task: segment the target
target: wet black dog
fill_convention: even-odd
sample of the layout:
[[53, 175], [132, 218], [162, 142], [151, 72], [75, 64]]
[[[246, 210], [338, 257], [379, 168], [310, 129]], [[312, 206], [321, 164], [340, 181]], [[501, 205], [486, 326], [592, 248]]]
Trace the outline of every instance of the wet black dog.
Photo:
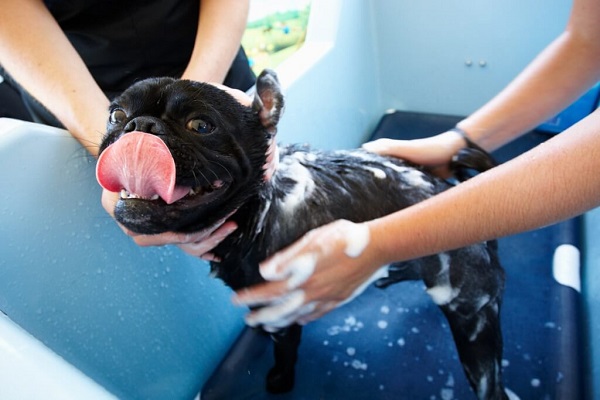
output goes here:
[[[358, 222], [374, 219], [419, 202], [448, 188], [450, 184], [405, 161], [370, 154], [361, 150], [324, 152], [312, 150], [304, 146], [279, 147], [279, 166], [270, 179], [265, 179], [266, 154], [272, 142], [283, 105], [283, 98], [274, 72], [264, 71], [258, 79], [253, 107], [245, 107], [224, 91], [208, 84], [164, 78], [145, 80], [132, 86], [113, 102], [106, 136], [101, 146], [102, 153], [98, 166], [98, 178], [104, 187], [122, 194], [115, 210], [116, 219], [132, 231], [151, 234], [167, 231], [192, 232], [206, 228], [236, 210], [232, 217], [240, 227], [213, 251], [222, 261], [210, 263], [213, 272], [235, 290], [264, 281], [258, 270], [258, 262], [296, 240], [309, 230], [337, 219], [345, 219]], [[504, 273], [497, 259], [495, 242], [488, 242], [389, 267], [386, 276], [376, 283], [382, 287], [407, 279], [423, 279], [429, 294], [447, 317], [468, 380], [480, 399], [506, 399], [501, 378], [502, 340], [499, 313], [504, 281]], [[275, 364], [267, 378], [267, 389], [272, 392], [284, 392], [292, 389], [294, 382], [294, 367], [301, 331], [299, 325], [291, 325], [272, 334], [275, 342]]]

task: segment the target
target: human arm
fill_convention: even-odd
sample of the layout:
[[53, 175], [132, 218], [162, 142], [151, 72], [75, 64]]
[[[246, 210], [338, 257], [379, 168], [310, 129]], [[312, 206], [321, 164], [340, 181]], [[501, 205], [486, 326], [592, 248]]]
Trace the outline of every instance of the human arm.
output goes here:
[[[261, 272], [268, 283], [240, 291], [233, 300], [239, 304], [268, 306], [250, 314], [247, 320], [251, 325], [276, 320], [305, 322], [318, 317], [347, 299], [383, 265], [396, 261], [408, 260], [545, 225], [576, 215], [600, 204], [600, 186], [594, 178], [600, 151], [600, 112], [596, 111], [580, 123], [522, 156], [424, 202], [382, 218], [362, 224], [338, 221], [312, 231], [288, 248], [279, 252], [261, 264]], [[600, 27], [595, 24], [596, 16], [600, 14], [600, 4], [592, 0], [576, 0], [566, 31], [557, 39], [500, 94], [460, 124], [474, 142], [491, 151], [540, 123], [567, 105], [600, 78]], [[446, 164], [457, 150], [465, 146], [464, 139], [454, 131], [418, 141], [387, 141], [375, 142], [366, 148], [385, 154], [394, 155], [432, 166]], [[346, 254], [350, 232], [360, 232], [361, 226], [369, 229], [369, 243], [358, 257], [351, 257]], [[297, 260], [311, 260], [311, 274], [298, 284]]]
[[[555, 115], [575, 100], [585, 91], [600, 79], [600, 26], [597, 22], [597, 17], [600, 13], [600, 3], [593, 0], [575, 0], [570, 17], [564, 32], [543, 51], [501, 92], [481, 108], [458, 124], [469, 136], [472, 141], [489, 151], [493, 151]], [[420, 164], [435, 166], [447, 164], [455, 153], [466, 144], [457, 132], [446, 132], [439, 135], [419, 140], [397, 140], [385, 139], [365, 144], [365, 148], [375, 152], [405, 158]]]
[[[423, 202], [390, 215], [361, 224], [356, 224], [346, 221], [337, 221], [312, 231], [294, 244], [260, 264], [261, 272], [268, 282], [264, 284], [240, 291], [234, 299], [235, 303], [249, 305], [267, 304], [264, 309], [250, 313], [246, 320], [253, 325], [275, 320], [306, 322], [317, 318], [346, 300], [383, 265], [396, 261], [404, 261], [543, 226], [574, 216], [600, 204], [600, 181], [594, 178], [600, 165], [600, 110], [570, 129], [519, 157]], [[357, 257], [347, 255], [348, 244], [366, 225], [368, 229], [368, 243]], [[298, 283], [298, 274], [293, 271], [299, 260], [313, 260], [312, 273]], [[289, 307], [284, 306], [291, 300], [297, 302]], [[291, 293], [300, 294], [290, 298]]]
[[104, 132], [108, 115], [108, 100], [93, 78], [84, 63], [44, 4], [42, 0], [3, 0], [0, 18], [0, 64], [34, 97], [48, 108], [74, 137], [93, 155], [97, 155], [99, 143]]
[[182, 76], [183, 79], [189, 79], [198, 81], [222, 83], [239, 49], [242, 36], [246, 27], [249, 5], [249, 0], [201, 0], [200, 5], [200, 15], [197, 33], [191, 58]]

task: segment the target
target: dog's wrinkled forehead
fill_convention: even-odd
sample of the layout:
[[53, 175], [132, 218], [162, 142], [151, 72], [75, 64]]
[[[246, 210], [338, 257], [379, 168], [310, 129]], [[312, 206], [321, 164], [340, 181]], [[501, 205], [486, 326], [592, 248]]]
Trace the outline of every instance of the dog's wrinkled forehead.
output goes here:
[[138, 115], [149, 115], [160, 117], [167, 115], [175, 117], [184, 117], [191, 113], [204, 112], [235, 113], [240, 111], [241, 105], [230, 95], [214, 85], [186, 80], [178, 80], [170, 78], [152, 78], [137, 83], [129, 88], [113, 101], [112, 108], [120, 108], [128, 112], [130, 117]]

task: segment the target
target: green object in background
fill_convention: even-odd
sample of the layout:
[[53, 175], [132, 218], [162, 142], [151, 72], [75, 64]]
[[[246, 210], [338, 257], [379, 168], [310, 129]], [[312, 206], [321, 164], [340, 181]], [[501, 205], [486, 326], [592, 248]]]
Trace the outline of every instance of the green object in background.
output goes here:
[[[277, 11], [249, 22], [246, 30], [242, 39], [242, 44], [248, 56], [251, 67], [257, 75], [265, 68], [275, 68], [295, 52], [304, 44], [310, 9], [310, 3], [300, 9], [291, 9], [283, 12]], [[256, 0], [251, 6], [261, 7], [261, 2]]]

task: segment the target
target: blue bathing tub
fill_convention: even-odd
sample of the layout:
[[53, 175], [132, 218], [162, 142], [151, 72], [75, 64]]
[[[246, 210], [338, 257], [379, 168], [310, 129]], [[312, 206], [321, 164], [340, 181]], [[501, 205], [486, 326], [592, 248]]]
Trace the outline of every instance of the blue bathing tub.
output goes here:
[[[94, 179], [94, 162], [66, 131], [0, 118], [0, 222], [0, 398], [25, 399], [41, 397], [67, 399], [193, 399], [202, 389], [204, 398], [271, 398], [262, 392], [262, 377], [271, 360], [267, 340], [242, 326], [243, 311], [230, 305], [230, 290], [208, 276], [208, 266], [172, 247], [142, 249], [133, 244], [104, 212], [99, 203], [100, 190]], [[313, 3], [306, 45], [277, 70], [287, 92], [287, 106], [278, 137], [285, 142], [309, 142], [320, 148], [353, 148], [373, 135], [412, 137], [437, 133], [457, 119], [448, 115], [467, 115], [502, 88], [516, 73], [564, 27], [571, 1], [555, 0], [550, 4], [512, 0], [503, 2], [459, 1], [330, 1]], [[594, 210], [579, 219], [500, 240], [501, 254], [508, 276], [503, 316], [506, 348], [504, 365], [507, 385], [523, 399], [592, 399], [599, 398], [600, 352], [592, 339], [600, 334], [600, 250], [596, 243], [600, 214]], [[383, 291], [371, 289], [362, 297], [307, 327], [299, 365], [298, 388], [293, 394], [279, 398], [407, 398], [456, 399], [470, 397], [444, 319], [417, 283], [404, 283]], [[504, 160], [546, 139], [546, 133], [534, 132], [497, 153]], [[582, 274], [578, 291], [579, 260]]]

